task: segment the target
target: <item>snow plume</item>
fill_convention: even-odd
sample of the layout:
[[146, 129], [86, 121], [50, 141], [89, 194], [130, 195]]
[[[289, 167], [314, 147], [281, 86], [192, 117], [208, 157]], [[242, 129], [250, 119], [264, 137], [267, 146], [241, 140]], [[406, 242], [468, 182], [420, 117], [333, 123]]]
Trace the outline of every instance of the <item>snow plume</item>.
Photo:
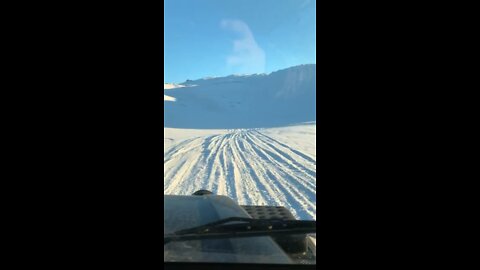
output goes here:
[[226, 62], [229, 69], [233, 68], [236, 72], [245, 74], [260, 73], [265, 73], [265, 52], [257, 43], [252, 32], [246, 23], [240, 20], [221, 20], [221, 27], [226, 30], [232, 31], [238, 34], [240, 38], [233, 40], [233, 53], [227, 57]]

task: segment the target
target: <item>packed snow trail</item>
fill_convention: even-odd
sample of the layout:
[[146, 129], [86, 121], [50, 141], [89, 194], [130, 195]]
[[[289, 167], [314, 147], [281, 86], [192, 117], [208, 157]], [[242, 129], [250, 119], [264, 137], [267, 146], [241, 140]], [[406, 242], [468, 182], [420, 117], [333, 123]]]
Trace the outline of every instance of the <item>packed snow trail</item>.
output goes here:
[[242, 205], [274, 205], [285, 206], [299, 219], [316, 219], [316, 160], [307, 154], [286, 144], [266, 135], [259, 129], [245, 129], [241, 130], [232, 130], [226, 134], [207, 136], [189, 139], [172, 146], [164, 153], [164, 194], [189, 195], [198, 190], [207, 189], [219, 195], [226, 195], [232, 198]]

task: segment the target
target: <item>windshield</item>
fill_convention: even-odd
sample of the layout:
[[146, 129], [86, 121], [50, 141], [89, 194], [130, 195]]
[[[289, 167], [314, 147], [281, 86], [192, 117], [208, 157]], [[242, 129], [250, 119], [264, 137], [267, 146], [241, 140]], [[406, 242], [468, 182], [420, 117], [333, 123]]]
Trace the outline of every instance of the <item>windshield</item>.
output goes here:
[[[166, 0], [164, 6], [164, 79], [164, 235], [171, 237], [184, 230], [230, 218], [262, 220], [269, 228], [269, 220], [276, 220], [271, 233], [280, 226], [284, 235], [273, 234], [248, 226], [256, 235], [239, 238], [232, 225], [212, 228], [223, 234], [221, 239], [208, 239], [209, 234], [198, 240], [174, 241], [164, 244], [164, 262], [196, 262], [294, 264], [316, 264], [316, 234], [289, 234], [292, 220], [316, 220], [316, 4], [314, 0]], [[208, 195], [192, 196], [198, 190], [208, 190]], [[282, 220], [290, 220], [288, 227]], [[206, 230], [197, 233], [213, 233]]]

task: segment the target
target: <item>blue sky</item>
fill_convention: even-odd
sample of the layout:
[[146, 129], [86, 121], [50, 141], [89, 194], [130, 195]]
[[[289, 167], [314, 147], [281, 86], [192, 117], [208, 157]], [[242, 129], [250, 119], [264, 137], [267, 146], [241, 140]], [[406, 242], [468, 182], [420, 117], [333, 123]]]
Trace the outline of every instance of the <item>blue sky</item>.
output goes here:
[[165, 20], [164, 33], [164, 82], [181, 83], [188, 79], [196, 79], [212, 76], [224, 76], [234, 74], [268, 73], [295, 65], [316, 63], [316, 5], [315, 0], [165, 0], [164, 9]]

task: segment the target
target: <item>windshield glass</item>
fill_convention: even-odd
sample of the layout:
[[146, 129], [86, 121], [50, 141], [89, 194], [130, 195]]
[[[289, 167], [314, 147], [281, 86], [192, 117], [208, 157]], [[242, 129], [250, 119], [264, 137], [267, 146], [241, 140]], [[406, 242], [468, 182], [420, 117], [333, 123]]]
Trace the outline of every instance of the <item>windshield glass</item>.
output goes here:
[[[164, 36], [164, 236], [177, 237], [181, 231], [229, 218], [236, 217], [266, 221], [257, 227], [256, 223], [245, 225], [248, 230], [240, 239], [238, 228], [229, 224], [190, 234], [204, 234], [205, 239], [164, 242], [164, 262], [207, 262], [295, 264], [316, 264], [316, 234], [292, 234], [291, 230], [299, 224], [280, 222], [284, 220], [316, 220], [316, 4], [314, 0], [166, 0], [164, 6], [165, 23]], [[211, 195], [191, 196], [199, 190], [208, 190]], [[214, 234], [222, 239], [208, 239]], [[281, 231], [284, 235], [274, 234], [275, 230]], [[277, 222], [269, 225], [271, 218]], [[249, 236], [254, 231], [257, 235]]]

